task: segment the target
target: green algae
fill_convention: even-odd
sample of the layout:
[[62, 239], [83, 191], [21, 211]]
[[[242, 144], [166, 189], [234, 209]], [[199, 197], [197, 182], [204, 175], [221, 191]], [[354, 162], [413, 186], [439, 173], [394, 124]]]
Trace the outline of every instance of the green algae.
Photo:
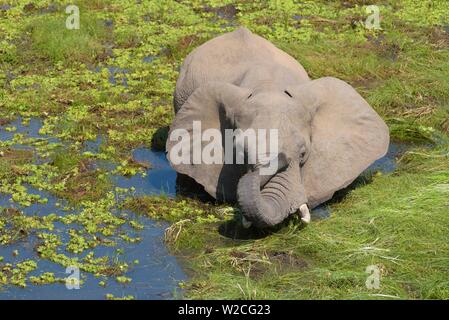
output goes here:
[[135, 298], [135, 297], [131, 295], [120, 297], [116, 297], [112, 294], [106, 294], [106, 299], [109, 300], [134, 300]]
[[53, 272], [45, 272], [37, 276], [30, 276], [28, 280], [33, 284], [36, 285], [42, 285], [58, 283], [66, 283], [66, 279], [56, 277]]
[[53, 222], [56, 220], [56, 216], [50, 214], [44, 217], [32, 216], [27, 216], [15, 208], [4, 208], [0, 214], [0, 243], [3, 245], [11, 244], [20, 241], [26, 240], [29, 235], [37, 230], [53, 230], [54, 226]]
[[0, 274], [0, 284], [4, 285], [9, 283], [20, 287], [27, 287], [27, 282], [26, 284], [28, 274], [36, 269], [37, 265], [35, 261], [31, 260], [25, 260], [15, 265], [8, 263], [0, 264], [0, 270], [2, 271]]

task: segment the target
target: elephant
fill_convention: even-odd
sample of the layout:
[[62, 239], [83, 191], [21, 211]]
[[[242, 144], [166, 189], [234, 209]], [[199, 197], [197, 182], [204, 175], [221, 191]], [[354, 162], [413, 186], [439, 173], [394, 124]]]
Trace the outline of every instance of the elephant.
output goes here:
[[[253, 33], [244, 26], [234, 31], [223, 34], [206, 42], [195, 49], [187, 56], [181, 67], [174, 94], [175, 117], [170, 127], [166, 148], [171, 165], [179, 173], [190, 177], [203, 186], [205, 191], [217, 200], [238, 204], [246, 221], [258, 228], [274, 227], [296, 212], [306, 224], [310, 221], [310, 210], [332, 198], [335, 192], [348, 186], [372, 163], [386, 154], [389, 144], [389, 129], [382, 119], [352, 86], [338, 78], [328, 77], [311, 80], [301, 64], [267, 40]], [[278, 130], [278, 152], [274, 155], [257, 155], [254, 163], [188, 163], [175, 163], [170, 155], [179, 142], [179, 138], [170, 138], [178, 128], [192, 134], [195, 120], [200, 122], [202, 132], [213, 127], [226, 135], [226, 129], [236, 129], [261, 128]], [[271, 174], [261, 174], [261, 170], [267, 166], [266, 157], [277, 160], [276, 170]], [[230, 146], [223, 141], [216, 142], [224, 148], [236, 148], [235, 144]], [[204, 147], [207, 141], [195, 142]], [[188, 142], [192, 148], [194, 142]]]

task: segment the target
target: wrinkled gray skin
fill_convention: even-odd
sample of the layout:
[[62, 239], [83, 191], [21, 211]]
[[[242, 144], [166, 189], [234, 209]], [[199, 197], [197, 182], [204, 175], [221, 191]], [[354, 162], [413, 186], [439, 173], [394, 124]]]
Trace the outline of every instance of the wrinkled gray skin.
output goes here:
[[[290, 56], [267, 41], [243, 28], [210, 40], [192, 52], [184, 61], [176, 87], [174, 102], [176, 116], [170, 131], [181, 128], [191, 131], [193, 120], [202, 121], [202, 130], [210, 128], [271, 129], [279, 129], [278, 170], [273, 176], [260, 175], [260, 167], [268, 165], [259, 156], [255, 165], [220, 165], [212, 164], [184, 165], [173, 165], [178, 172], [188, 175], [204, 186], [205, 190], [213, 196], [224, 201], [238, 201], [246, 219], [258, 227], [274, 226], [299, 209], [304, 213], [308, 211], [305, 204], [312, 208], [331, 198], [334, 192], [349, 185], [371, 163], [385, 154], [389, 143], [388, 129], [382, 120], [352, 87], [340, 80], [333, 78], [323, 78], [311, 81], [303, 67]], [[167, 145], [168, 152], [177, 143], [169, 139]]]

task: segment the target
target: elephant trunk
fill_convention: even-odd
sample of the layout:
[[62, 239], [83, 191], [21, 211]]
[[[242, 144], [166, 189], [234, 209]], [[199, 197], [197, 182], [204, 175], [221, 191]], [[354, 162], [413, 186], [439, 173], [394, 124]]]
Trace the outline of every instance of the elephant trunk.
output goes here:
[[279, 172], [274, 175], [268, 180], [266, 176], [261, 176], [259, 170], [249, 172], [240, 179], [237, 190], [238, 201], [245, 218], [257, 227], [261, 228], [274, 226], [280, 223], [289, 215], [300, 209], [303, 221], [308, 222], [310, 219], [310, 215], [306, 205], [307, 201], [304, 188], [301, 181], [300, 170], [299, 163], [289, 165], [287, 169]]

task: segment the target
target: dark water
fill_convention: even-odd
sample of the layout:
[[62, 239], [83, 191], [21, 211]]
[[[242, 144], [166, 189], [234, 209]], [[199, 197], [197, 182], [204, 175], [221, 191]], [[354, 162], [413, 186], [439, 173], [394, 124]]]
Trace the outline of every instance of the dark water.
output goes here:
[[158, 57], [150, 55], [149, 56], [145, 56], [142, 60], [143, 62], [150, 63], [151, 63]]
[[108, 80], [110, 83], [115, 85], [120, 84], [127, 88], [127, 85], [128, 87], [126, 74], [130, 71], [126, 69], [122, 69], [118, 67], [112, 66], [108, 66], [107, 68], [109, 71], [109, 78]]
[[[121, 68], [116, 66], [110, 65], [106, 66], [109, 72], [108, 82], [114, 85], [120, 85], [125, 87], [129, 87], [128, 86], [127, 79], [128, 81], [127, 75], [129, 74], [130, 70], [125, 68]], [[158, 56], [153, 55], [149, 55], [142, 58], [142, 62], [147, 63], [152, 63], [156, 58], [157, 60]], [[100, 72], [101, 71], [101, 67], [97, 67], [93, 70], [96, 72]], [[108, 20], [104, 23], [108, 24], [113, 23]]]
[[388, 152], [383, 158], [379, 159], [372, 164], [367, 170], [365, 170], [364, 174], [372, 174], [376, 172], [386, 173], [390, 173], [396, 170], [397, 166], [397, 157], [406, 151], [410, 146], [404, 143], [400, 143], [392, 142], [389, 146]]
[[156, 194], [165, 194], [169, 196], [172, 196], [176, 194], [176, 173], [169, 164], [166, 158], [165, 152], [158, 152], [150, 150], [147, 148], [139, 148], [133, 151], [133, 158], [139, 162], [150, 162], [153, 169], [147, 170], [147, 176], [145, 177], [138, 175], [128, 178], [124, 178], [121, 176], [114, 176], [113, 179], [115, 185], [119, 187], [126, 188], [135, 187], [135, 195]]
[[7, 4], [4, 4], [0, 5], [0, 10], [5, 11], [6, 11], [12, 8], [12, 6]]
[[[0, 299], [103, 299], [107, 293], [119, 297], [131, 295], [138, 299], [169, 299], [179, 297], [181, 293], [178, 286], [179, 282], [185, 280], [186, 276], [174, 256], [169, 253], [163, 241], [164, 230], [168, 225], [162, 222], [158, 222], [142, 217], [136, 217], [145, 226], [143, 230], [136, 231], [130, 228], [122, 227], [131, 237], [138, 236], [143, 241], [133, 244], [117, 239], [118, 247], [112, 247], [98, 247], [92, 250], [97, 257], [103, 256], [116, 257], [122, 261], [127, 261], [131, 270], [124, 275], [132, 278], [132, 282], [124, 285], [116, 282], [114, 278], [108, 278], [106, 287], [98, 286], [100, 279], [96, 278], [91, 274], [81, 272], [81, 278], [84, 283], [79, 290], [67, 290], [64, 284], [54, 284], [38, 286], [29, 284], [27, 288], [21, 288], [13, 286], [7, 287], [0, 291]], [[154, 152], [145, 148], [139, 148], [134, 151], [134, 158], [138, 161], [144, 161], [152, 163], [152, 168], [147, 170], [147, 176], [143, 179], [139, 174], [129, 179], [118, 175], [112, 177], [113, 182], [116, 186], [126, 188], [133, 186], [136, 190], [136, 194], [165, 194], [169, 196], [175, 196], [176, 174], [169, 166], [164, 153], [160, 152]], [[28, 275], [39, 275], [45, 272], [53, 272], [56, 277], [64, 278], [68, 276], [65, 272], [65, 268], [57, 264], [39, 258], [35, 251], [37, 240], [32, 234], [26, 241], [20, 242], [7, 246], [0, 246], [0, 256], [4, 257], [4, 262], [15, 263], [28, 259], [36, 260], [39, 268]], [[9, 195], [0, 195], [0, 207], [15, 207], [28, 215], [45, 215], [52, 213], [62, 216], [71, 212], [63, 211], [65, 200], [59, 199], [48, 193], [28, 187], [28, 193], [37, 194], [48, 199], [46, 204], [34, 204], [29, 207], [23, 208], [16, 204], [11, 203]], [[58, 139], [50, 138], [38, 134], [43, 122], [37, 119], [32, 119], [27, 127], [23, 125], [21, 119], [0, 128], [0, 141], [11, 140], [18, 133], [24, 134], [28, 137], [46, 139], [51, 143], [59, 143]], [[60, 234], [64, 243], [69, 242], [67, 230], [75, 227], [71, 225], [67, 226], [61, 223], [55, 223], [55, 231]], [[99, 136], [96, 141], [87, 142], [83, 151], [97, 152], [102, 141]], [[18, 129], [14, 132], [8, 132], [3, 129], [8, 126], [14, 126]], [[97, 165], [114, 168], [113, 164], [105, 162]], [[29, 146], [15, 145], [16, 148], [29, 148]], [[123, 253], [117, 253], [116, 248], [123, 248]], [[12, 254], [16, 249], [20, 254], [16, 257]], [[139, 264], [133, 264], [133, 260], [138, 260]]]

